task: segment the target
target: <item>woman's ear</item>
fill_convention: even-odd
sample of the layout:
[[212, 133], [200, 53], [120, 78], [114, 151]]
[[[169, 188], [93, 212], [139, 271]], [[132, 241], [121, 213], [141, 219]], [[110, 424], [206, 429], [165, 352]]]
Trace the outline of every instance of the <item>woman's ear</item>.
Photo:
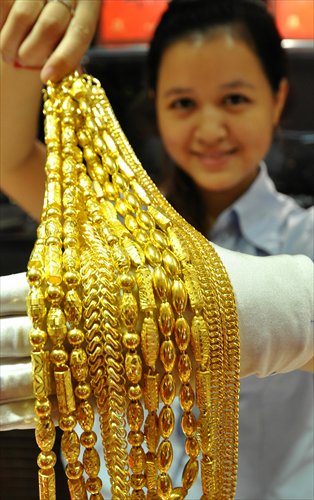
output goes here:
[[275, 96], [274, 122], [275, 123], [273, 123], [275, 127], [277, 126], [280, 120], [282, 113], [284, 107], [287, 99], [287, 97], [289, 90], [289, 84], [287, 79], [283, 78], [280, 82], [278, 90]]

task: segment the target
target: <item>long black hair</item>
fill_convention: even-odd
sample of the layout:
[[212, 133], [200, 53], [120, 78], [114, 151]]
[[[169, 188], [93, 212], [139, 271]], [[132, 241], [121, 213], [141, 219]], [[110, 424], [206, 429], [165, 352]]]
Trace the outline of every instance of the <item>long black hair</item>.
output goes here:
[[[281, 80], [287, 76], [287, 64], [286, 55], [281, 43], [281, 37], [276, 26], [275, 20], [268, 10], [264, 2], [260, 0], [172, 0], [161, 17], [151, 41], [147, 61], [148, 88], [155, 92], [157, 85], [161, 60], [168, 47], [177, 41], [196, 34], [208, 35], [217, 28], [224, 27], [230, 31], [232, 35], [242, 40], [254, 51], [260, 62], [266, 77], [274, 93], [278, 91]], [[203, 218], [204, 208], [196, 187], [190, 177], [172, 163], [165, 152], [165, 161], [164, 170], [167, 171], [166, 196], [175, 208], [191, 223], [202, 232], [206, 231]]]

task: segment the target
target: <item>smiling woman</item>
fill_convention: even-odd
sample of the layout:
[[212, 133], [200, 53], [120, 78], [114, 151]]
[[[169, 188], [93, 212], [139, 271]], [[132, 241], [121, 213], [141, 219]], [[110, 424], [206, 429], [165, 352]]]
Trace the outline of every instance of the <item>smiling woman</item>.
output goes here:
[[251, 184], [258, 174], [260, 160], [267, 154], [272, 138], [273, 130], [278, 122], [287, 92], [287, 80], [283, 79], [280, 83], [278, 91], [274, 93], [264, 72], [259, 60], [246, 43], [231, 35], [230, 30], [217, 31], [196, 39], [192, 36], [185, 40], [179, 40], [169, 47], [162, 58], [156, 88], [156, 104], [159, 129], [164, 144], [170, 156], [193, 181], [202, 194], [202, 198], [207, 209], [212, 215], [217, 216], [224, 207], [214, 205], [214, 198], [221, 190], [228, 193], [224, 200], [226, 207], [234, 202]]

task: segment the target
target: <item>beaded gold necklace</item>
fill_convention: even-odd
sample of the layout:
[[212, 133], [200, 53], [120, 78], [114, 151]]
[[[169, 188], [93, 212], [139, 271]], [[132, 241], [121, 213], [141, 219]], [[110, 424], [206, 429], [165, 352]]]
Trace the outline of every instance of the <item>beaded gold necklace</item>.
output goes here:
[[[72, 74], [57, 85], [49, 83], [44, 92], [45, 138], [47, 149], [45, 201], [34, 249], [29, 260], [27, 276], [29, 284], [28, 309], [33, 325], [30, 335], [33, 369], [33, 388], [35, 396], [36, 438], [40, 451], [38, 458], [40, 500], [53, 500], [56, 496], [54, 468], [56, 457], [53, 451], [55, 432], [53, 413], [55, 405], [59, 427], [63, 430], [61, 446], [67, 465], [65, 469], [71, 500], [101, 500], [100, 458], [95, 448], [97, 437], [93, 430], [95, 411], [99, 415], [104, 456], [113, 499], [177, 500], [186, 498], [198, 474], [200, 456], [203, 499], [231, 499], [235, 496], [238, 434], [239, 352], [238, 322], [232, 286], [219, 257], [210, 243], [183, 219], [168, 203], [143, 169], [123, 133], [100, 83], [89, 75]], [[182, 413], [181, 420], [187, 458], [180, 485], [173, 485], [169, 471], [175, 453], [171, 438], [176, 423], [172, 403], [178, 393]]]

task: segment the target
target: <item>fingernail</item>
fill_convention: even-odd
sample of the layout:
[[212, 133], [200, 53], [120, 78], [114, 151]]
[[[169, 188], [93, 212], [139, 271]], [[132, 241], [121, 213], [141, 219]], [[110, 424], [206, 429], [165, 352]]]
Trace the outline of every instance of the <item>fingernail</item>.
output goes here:
[[43, 68], [41, 74], [41, 80], [45, 83], [49, 80], [55, 81], [54, 80], [56, 75], [55, 70], [53, 67], [49, 66]]

